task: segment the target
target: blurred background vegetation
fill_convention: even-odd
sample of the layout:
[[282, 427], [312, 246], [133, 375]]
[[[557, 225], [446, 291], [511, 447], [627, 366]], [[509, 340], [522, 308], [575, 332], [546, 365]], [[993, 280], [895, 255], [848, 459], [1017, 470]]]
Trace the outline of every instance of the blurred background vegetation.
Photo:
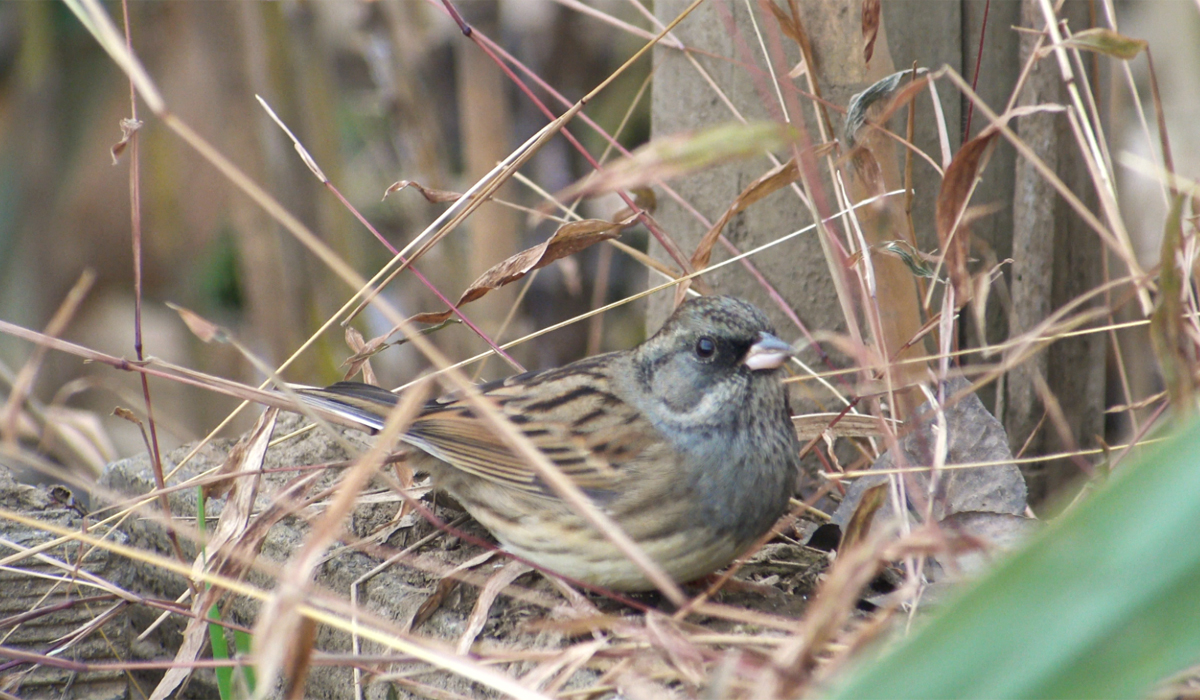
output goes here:
[[[443, 190], [463, 191], [545, 123], [545, 119], [435, 5], [411, 0], [375, 2], [130, 3], [133, 45], [174, 111], [267, 189], [361, 273], [369, 276], [392, 256], [305, 168], [286, 138], [253, 99], [260, 94], [308, 148], [333, 183], [398, 248], [412, 238], [448, 205], [429, 203], [411, 189], [381, 199], [387, 186], [402, 178]], [[119, 121], [130, 115], [129, 83], [63, 4], [52, 2], [0, 4], [0, 318], [40, 330], [86, 267], [96, 270], [97, 282], [65, 334], [71, 340], [114, 355], [133, 356], [133, 280], [128, 157], [115, 167], [108, 150], [120, 139]], [[349, 290], [247, 198], [143, 109], [141, 130], [145, 348], [150, 355], [247, 382], [262, 380], [232, 348], [196, 341], [163, 302], [179, 303], [227, 327], [262, 357], [277, 367], [349, 297]], [[466, 17], [569, 99], [577, 99], [621, 64], [644, 40], [561, 5], [537, 1], [463, 3]], [[600, 300], [614, 300], [644, 285], [645, 274], [620, 259], [606, 262], [607, 279], [597, 283], [598, 251], [590, 251], [540, 271], [502, 337], [511, 338], [571, 317]], [[492, 264], [549, 236], [554, 224], [529, 225], [526, 214], [488, 203], [458, 232], [417, 265], [450, 299]], [[77, 358], [51, 355], [36, 382], [35, 397], [99, 411], [120, 455], [145, 449], [135, 427], [108, 416], [115, 404], [141, 410], [137, 377], [82, 366]], [[167, 446], [199, 437], [235, 404], [221, 397], [164, 382], [152, 382]], [[650, 70], [644, 61], [588, 107], [587, 113], [629, 147], [648, 138], [648, 101], [637, 98]], [[554, 366], [585, 354], [589, 326], [578, 324], [512, 351], [527, 368]], [[579, 156], [560, 137], [539, 152], [523, 172], [551, 192], [585, 175]], [[335, 328], [285, 374], [290, 380], [316, 384], [340, 378], [339, 364], [351, 351]], [[398, 347], [375, 359], [381, 383], [392, 387], [411, 379], [426, 365], [418, 353]], [[406, 274], [386, 291], [403, 314], [438, 310], [437, 298]], [[626, 347], [640, 338], [641, 326], [631, 309], [606, 322], [591, 351]], [[498, 332], [520, 284], [475, 303], [471, 316], [489, 335]], [[487, 347], [462, 326], [438, 332], [435, 341], [456, 358]], [[19, 369], [30, 347], [0, 337], [0, 361], [7, 376]], [[356, 324], [368, 339], [386, 331], [389, 324], [367, 312]], [[535, 206], [537, 196], [510, 184], [499, 193], [505, 200]], [[636, 22], [639, 18], [627, 3], [607, 3], [606, 12]], [[581, 129], [580, 138], [599, 155], [606, 145]], [[509, 368], [493, 360], [483, 374], [502, 377]], [[601, 200], [584, 205], [610, 214], [617, 206]], [[120, 6], [107, 5], [119, 21]]]

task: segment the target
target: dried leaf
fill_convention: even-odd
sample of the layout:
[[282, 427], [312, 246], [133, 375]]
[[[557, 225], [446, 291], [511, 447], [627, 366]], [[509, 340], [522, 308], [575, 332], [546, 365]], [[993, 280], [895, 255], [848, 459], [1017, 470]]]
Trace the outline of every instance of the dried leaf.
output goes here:
[[460, 306], [482, 297], [490, 291], [522, 278], [531, 271], [540, 268], [566, 256], [574, 254], [602, 241], [617, 237], [621, 229], [635, 221], [630, 217], [618, 222], [590, 219], [564, 224], [544, 243], [516, 254], [489, 269], [465, 290], [458, 302]]
[[284, 697], [288, 700], [298, 700], [306, 696], [304, 692], [308, 678], [317, 634], [317, 622], [309, 617], [301, 617], [296, 633], [291, 637], [287, 655], [280, 673], [284, 678]]
[[1124, 60], [1131, 60], [1148, 47], [1148, 42], [1144, 40], [1131, 38], [1107, 28], [1097, 27], [1078, 32], [1062, 42], [1064, 46], [1097, 52], [1116, 58]]
[[311, 154], [282, 119], [276, 113], [266, 100], [256, 93], [255, 98], [267, 114], [288, 137], [292, 141], [294, 149], [308, 168], [320, 182], [325, 183], [329, 181]]
[[[489, 292], [520, 279], [530, 272], [585, 249], [597, 243], [619, 236], [621, 230], [633, 224], [638, 219], [633, 213], [623, 212], [626, 216], [616, 221], [589, 219], [564, 224], [545, 242], [516, 254], [489, 269], [468, 287], [457, 302], [458, 307], [483, 297]], [[424, 323], [445, 323], [454, 311], [446, 310], [439, 312], [428, 312], [415, 315], [409, 321]]]
[[205, 343], [212, 342], [227, 342], [229, 336], [226, 330], [195, 313], [181, 306], [167, 301], [166, 305], [177, 312], [190, 331]]
[[110, 150], [114, 165], [118, 164], [120, 157], [126, 149], [135, 133], [143, 126], [143, 122], [128, 118], [123, 118], [120, 123], [120, 127], [122, 132], [122, 137]]
[[208, 623], [205, 614], [220, 594], [220, 589], [209, 589], [204, 591], [194, 599], [192, 610], [193, 614], [182, 636], [173, 664], [169, 667], [150, 696], [148, 700], [165, 700], [172, 696], [181, 683], [191, 675], [194, 666], [207, 641]]
[[967, 303], [972, 291], [967, 267], [970, 237], [961, 221], [976, 180], [998, 133], [997, 129], [989, 128], [965, 144], [955, 156], [945, 172], [936, 202], [936, 225], [940, 246], [944, 252], [948, 275], [955, 289], [958, 304]]
[[493, 573], [480, 591], [474, 607], [467, 621], [466, 628], [460, 637], [456, 649], [456, 654], [467, 655], [486, 622], [493, 604], [501, 592], [520, 576], [534, 570], [527, 564], [511, 559], [500, 570]]
[[[843, 129], [843, 139], [847, 145], [852, 147], [855, 143], [855, 137], [859, 129], [866, 123], [868, 111], [887, 96], [892, 98], [888, 105], [880, 112], [877, 123], [885, 123], [899, 107], [907, 103], [915, 93], [924, 88], [928, 82], [928, 76], [917, 80], [911, 80], [914, 71], [909, 69], [894, 73], [881, 79], [864, 90], [852, 96], [847, 106], [846, 120]], [[917, 68], [916, 75], [926, 75], [929, 70], [922, 68]]]
[[[974, 291], [970, 302], [972, 306], [973, 316], [975, 320], [975, 331], [982, 334], [987, 327], [986, 318], [986, 313], [988, 300], [992, 286], [992, 273], [988, 270], [983, 270], [975, 275], [972, 280]], [[987, 347], [988, 343], [984, 342], [979, 347]]]
[[[208, 544], [210, 552], [217, 550], [227, 541], [244, 529], [249, 520], [267, 447], [273, 432], [278, 409], [269, 407], [261, 416], [253, 430], [235, 445], [216, 473], [217, 479], [205, 485], [203, 491], [205, 498], [222, 498], [234, 488], [238, 489], [222, 511], [216, 532]], [[228, 528], [230, 534], [226, 535], [224, 528]], [[249, 478], [239, 482], [244, 476]]]
[[881, 5], [880, 0], [863, 0], [862, 9], [862, 32], [864, 44], [863, 53], [865, 64], [869, 64], [872, 58], [881, 18]]
[[799, 178], [799, 172], [795, 157], [772, 169], [755, 180], [742, 191], [722, 216], [702, 238], [690, 260], [697, 271], [707, 266], [711, 256], [711, 252], [723, 229], [734, 216], [760, 200], [784, 187]]
[[800, 40], [800, 34], [797, 30], [796, 22], [794, 18], [785, 13], [782, 7], [774, 2], [764, 4], [771, 11], [779, 25], [782, 32], [798, 44]]
[[[228, 491], [225, 504], [207, 546], [207, 560], [197, 558], [197, 567], [204, 561], [208, 571], [218, 572], [227, 577], [240, 578], [257, 556], [272, 524], [283, 516], [272, 511], [272, 506], [252, 520], [259, 489], [266, 452], [273, 434], [279, 409], [271, 408], [263, 414], [253, 429], [239, 445], [241, 449], [236, 457], [232, 453], [226, 462]], [[272, 494], [278, 498], [281, 493]]]
[[[1027, 491], [1021, 472], [1014, 463], [1004, 427], [986, 408], [976, 394], [970, 393], [944, 408], [947, 445], [945, 468], [939, 475], [932, 516], [937, 520], [954, 513], [969, 511], [1003, 512], [1020, 515], [1025, 512]], [[930, 467], [934, 462], [933, 450], [936, 441], [934, 407], [925, 402], [912, 417], [913, 431], [901, 439], [899, 446], [904, 460], [898, 459], [890, 450], [879, 457], [871, 467], [871, 471], [889, 471], [903, 463], [910, 467]], [[849, 520], [866, 489], [889, 480], [888, 474], [870, 474], [857, 479], [847, 488], [845, 498], [833, 514], [832, 522], [843, 527]], [[903, 475], [909, 500], [903, 507], [918, 512], [925, 511], [916, 504], [929, 490], [930, 472], [922, 471]], [[944, 395], [948, 400], [966, 390], [971, 383], [960, 377], [953, 377], [944, 383]], [[876, 520], [899, 517], [888, 502], [876, 516]], [[984, 464], [978, 467], [954, 467], [962, 464]]]
[[218, 479], [203, 486], [202, 490], [204, 498], [223, 498], [234, 483], [230, 478], [233, 472], [240, 471], [245, 456], [246, 442], [243, 440], [234, 445], [230, 450], [225, 460], [214, 475]]
[[864, 492], [847, 524], [838, 551], [845, 551], [864, 541], [869, 533], [875, 515], [886, 501], [888, 484], [880, 483], [869, 488]]
[[799, 19], [799, 10], [795, 0], [788, 0], [789, 13], [785, 13], [782, 7], [773, 2], [763, 3], [773, 14], [783, 33], [797, 43], [801, 50], [802, 62], [806, 64], [811, 61], [815, 64], [810, 42]]
[[[733, 217], [755, 203], [793, 182], [800, 176], [795, 157], [769, 171], [755, 180], [740, 193], [721, 217], [703, 236], [691, 258], [694, 269], [698, 271], [708, 266], [711, 258], [711, 253], [724, 228]], [[676, 287], [675, 304], [677, 307], [683, 300], [692, 280], [687, 280]]]
[[[653, 189], [649, 187], [641, 187], [630, 191], [634, 196], [634, 204], [636, 208], [646, 212], [648, 214], [653, 214], [657, 207], [657, 196]], [[621, 209], [609, 219], [615, 222], [630, 218], [635, 212], [628, 207]]]
[[347, 367], [346, 378], [353, 377], [365, 363], [376, 354], [390, 345], [384, 341], [396, 330], [394, 329], [387, 334], [374, 338], [358, 347], [354, 354], [347, 358], [342, 364], [343, 367]]
[[581, 197], [587, 197], [618, 190], [642, 187], [736, 159], [756, 156], [794, 142], [797, 138], [797, 133], [793, 126], [772, 122], [751, 122], [721, 125], [700, 131], [673, 135], [656, 139], [614, 163], [603, 171], [584, 179], [555, 196], [559, 201]]
[[[884, 433], [880, 419], [871, 415], [831, 413], [819, 413], [793, 416], [792, 421], [799, 438], [803, 443], [826, 433], [835, 438], [867, 438], [882, 437]], [[889, 419], [893, 424], [895, 429], [899, 427], [896, 421]]]
[[351, 326], [346, 326], [344, 336], [344, 340], [349, 348], [356, 353], [361, 352], [365, 346], [365, 338], [358, 330]]
[[861, 145], [857, 145], [851, 149], [846, 158], [854, 177], [854, 181], [861, 183], [860, 187], [862, 194], [857, 196], [863, 199], [884, 194], [887, 190], [881, 166], [871, 150]]
[[132, 410], [122, 406], [117, 406], [112, 410], [112, 415], [127, 421], [139, 427], [143, 427], [143, 423]]
[[[230, 492], [205, 552], [198, 555], [193, 565], [195, 571], [218, 571], [232, 578], [239, 578], [254, 557], [250, 555], [234, 556], [234, 550], [258, 549], [266, 535], [267, 527], [261, 527], [256, 537], [247, 535], [266, 451], [275, 425], [278, 409], [271, 408], [264, 412], [254, 428], [231, 452], [220, 471], [228, 478], [204, 488], [206, 497], [218, 491]], [[177, 664], [171, 667], [156, 688], [151, 698], [168, 698], [190, 674], [207, 638], [208, 628], [207, 615], [223, 594], [223, 590], [214, 587], [206, 590], [194, 600], [192, 610], [195, 614], [187, 627], [175, 658]], [[236, 569], [229, 565], [236, 561]]]
[[371, 344], [378, 344], [379, 347], [372, 347], [367, 344], [359, 331], [351, 326], [347, 326], [345, 332], [345, 339], [347, 344], [354, 353], [350, 358], [343, 362], [343, 366], [349, 366], [342, 380], [347, 381], [361, 370], [363, 375], [363, 382], [372, 385], [379, 385], [369, 361], [370, 357], [382, 348], [385, 336], [381, 338], [372, 339]]
[[428, 621], [460, 583], [457, 579], [446, 577], [439, 581], [434, 591], [420, 605], [414, 615], [413, 619], [408, 628], [410, 630], [415, 630]]
[[401, 180], [394, 183], [386, 189], [383, 198], [385, 200], [389, 194], [411, 187], [419, 191], [429, 202], [436, 203], [443, 203], [455, 201], [462, 197], [461, 193], [435, 189], [426, 187], [415, 181], [409, 180]]
[[1177, 415], [1189, 415], [1195, 411], [1196, 381], [1191, 369], [1195, 366], [1195, 348], [1184, 326], [1183, 281], [1179, 266], [1185, 244], [1182, 227], [1183, 194], [1174, 194], [1164, 229], [1161, 250], [1158, 299], [1151, 317], [1150, 332], [1153, 348], [1162, 372], [1163, 382], [1173, 408]]
[[[497, 551], [485, 551], [467, 560], [462, 562], [443, 574], [435, 589], [418, 608], [411, 622], [407, 627], [407, 632], [415, 629], [425, 623], [445, 602], [448, 597], [459, 585], [458, 575], [487, 563], [498, 556]], [[500, 587], [507, 586], [511, 581]]]
[[454, 313], [451, 309], [439, 312], [428, 312], [416, 314], [408, 320], [413, 323], [438, 324], [447, 322]]
[[937, 313], [931, 317], [921, 325], [910, 339], [904, 344], [903, 349], [907, 349], [919, 342], [934, 329], [938, 327], [941, 323], [941, 313]]
[[[225, 543], [216, 548], [211, 547], [217, 537], [222, 537], [223, 525], [220, 519], [210, 547], [213, 551], [211, 569], [227, 575], [240, 576], [247, 563], [255, 560], [263, 544], [275, 525], [306, 507], [314, 485], [318, 484], [324, 472], [315, 471], [294, 478], [272, 492], [267, 506], [245, 525], [244, 529], [230, 528], [233, 533]], [[257, 484], [250, 484], [244, 480], [235, 484], [229, 500], [248, 498], [257, 488]], [[250, 464], [249, 457], [244, 464]], [[235, 513], [242, 509], [235, 508]]]

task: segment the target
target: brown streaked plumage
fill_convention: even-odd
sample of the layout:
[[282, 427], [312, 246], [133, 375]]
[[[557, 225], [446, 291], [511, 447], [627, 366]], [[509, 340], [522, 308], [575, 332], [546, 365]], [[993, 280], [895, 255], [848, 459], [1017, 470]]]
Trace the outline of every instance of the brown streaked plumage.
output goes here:
[[[685, 302], [656, 334], [631, 350], [590, 357], [559, 368], [514, 376], [478, 387], [538, 447], [670, 575], [679, 582], [699, 578], [729, 563], [783, 514], [794, 485], [799, 447], [778, 369], [791, 353], [756, 307], [732, 297], [703, 297]], [[427, 455], [416, 466], [432, 473], [436, 485], [454, 497], [509, 550], [541, 566], [590, 583], [621, 590], [642, 590], [652, 587], [638, 568], [543, 484], [535, 472], [493, 435], [467, 403], [452, 393], [428, 403], [401, 440]], [[344, 381], [324, 389], [296, 388], [307, 404], [379, 430], [398, 397], [378, 387]]]

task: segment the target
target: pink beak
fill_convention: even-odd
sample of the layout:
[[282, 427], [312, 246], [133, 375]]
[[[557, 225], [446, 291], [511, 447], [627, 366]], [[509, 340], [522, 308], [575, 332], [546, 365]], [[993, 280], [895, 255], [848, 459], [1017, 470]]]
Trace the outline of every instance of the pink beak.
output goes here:
[[776, 369], [784, 364], [793, 354], [793, 350], [790, 345], [772, 334], [765, 332], [761, 332], [759, 340], [748, 351], [743, 361], [746, 366], [755, 371]]

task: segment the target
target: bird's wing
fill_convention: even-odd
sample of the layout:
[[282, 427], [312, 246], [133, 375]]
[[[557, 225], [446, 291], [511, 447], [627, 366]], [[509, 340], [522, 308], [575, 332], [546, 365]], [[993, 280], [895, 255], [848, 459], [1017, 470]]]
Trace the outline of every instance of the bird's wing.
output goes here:
[[[478, 386], [479, 391], [576, 485], [595, 496], [611, 490], [632, 462], [652, 458], [652, 451], [665, 449], [648, 419], [606, 389], [604, 355], [555, 370], [520, 375]], [[547, 487], [527, 460], [510, 450], [469, 402], [453, 393], [428, 403], [401, 439], [466, 474], [531, 494], [549, 495]], [[297, 393], [311, 405], [375, 430], [381, 429], [388, 412], [399, 397], [379, 387], [352, 382], [342, 382], [323, 389], [297, 388]]]
[[[587, 365], [574, 364], [563, 369], [516, 377], [479, 387], [483, 393], [521, 433], [580, 488], [597, 495], [612, 489], [630, 462], [647, 458], [657, 445], [654, 428], [643, 415], [597, 383], [598, 375], [587, 374]], [[404, 440], [468, 474], [529, 493], [546, 494], [548, 489], [529, 462], [509, 449], [469, 403], [455, 396], [431, 402], [410, 428]]]

